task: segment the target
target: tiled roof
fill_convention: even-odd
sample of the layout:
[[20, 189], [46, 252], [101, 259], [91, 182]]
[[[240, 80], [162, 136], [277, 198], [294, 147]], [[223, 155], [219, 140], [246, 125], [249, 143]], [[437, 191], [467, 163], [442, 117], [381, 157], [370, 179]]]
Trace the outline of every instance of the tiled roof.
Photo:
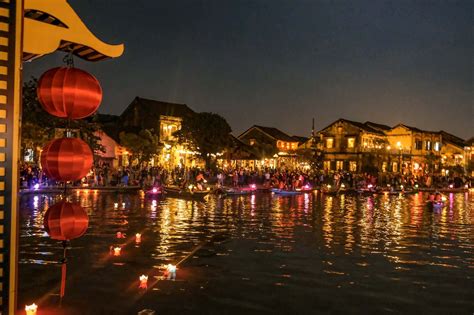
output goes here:
[[304, 143], [308, 141], [309, 139], [308, 137], [298, 136], [294, 136], [296, 135], [292, 136], [293, 139], [299, 143]]
[[278, 140], [280, 140], [290, 142], [295, 142], [298, 140], [296, 140], [287, 134], [282, 131], [278, 129], [273, 127], [269, 127], [254, 125], [253, 128], [257, 128], [264, 132], [265, 133]]
[[445, 141], [450, 142], [455, 145], [462, 148], [468, 144], [468, 141], [466, 141], [456, 136], [446, 132], [442, 130], [440, 133], [442, 137], [443, 142]]
[[380, 135], [386, 135], [381, 130], [377, 129], [363, 123], [355, 121], [353, 121], [341, 118], [341, 119], [338, 120], [332, 123], [321, 130], [322, 131], [328, 128], [334, 124], [338, 122], [345, 122], [352, 125], [357, 127], [367, 132]]
[[390, 126], [382, 124], [372, 122], [368, 121], [363, 124], [366, 125], [375, 129], [378, 129], [382, 131], [387, 131], [393, 128], [390, 127]]
[[157, 123], [162, 115], [182, 118], [191, 116], [195, 113], [186, 104], [179, 104], [159, 101], [136, 97], [120, 116], [120, 124], [127, 129], [139, 128], [140, 129], [146, 129], [157, 128]]

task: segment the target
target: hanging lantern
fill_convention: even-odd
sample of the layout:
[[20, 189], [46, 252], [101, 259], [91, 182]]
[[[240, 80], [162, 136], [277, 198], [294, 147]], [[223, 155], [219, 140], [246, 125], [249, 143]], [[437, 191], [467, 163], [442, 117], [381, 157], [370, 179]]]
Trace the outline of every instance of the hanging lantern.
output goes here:
[[62, 201], [50, 207], [46, 212], [44, 216], [44, 226], [46, 231], [52, 239], [64, 241], [77, 238], [83, 235], [87, 231], [89, 221], [88, 216], [84, 209], [79, 204]]
[[79, 180], [86, 176], [92, 167], [93, 161], [93, 154], [87, 143], [77, 138], [62, 138], [58, 139], [55, 139], [46, 144], [41, 154], [41, 165], [47, 176], [55, 180], [64, 181], [74, 181]]
[[96, 112], [102, 100], [102, 90], [98, 81], [94, 76], [80, 69], [67, 67], [59, 67], [48, 70], [39, 79], [37, 92], [39, 100], [42, 106], [49, 114], [62, 118], [77, 119], [81, 119], [89, 116]]

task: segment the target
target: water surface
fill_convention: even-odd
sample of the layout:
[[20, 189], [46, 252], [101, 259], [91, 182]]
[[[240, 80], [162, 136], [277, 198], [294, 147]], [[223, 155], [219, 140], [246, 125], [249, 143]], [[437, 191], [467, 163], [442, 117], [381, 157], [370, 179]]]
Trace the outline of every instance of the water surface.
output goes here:
[[[316, 193], [290, 197], [280, 197], [269, 194], [220, 199], [210, 195], [205, 203], [175, 199], [150, 199], [138, 194], [118, 194], [89, 191], [68, 196], [73, 201], [79, 201], [89, 215], [89, 228], [84, 236], [71, 242], [68, 252], [66, 293], [61, 302], [58, 295], [61, 276], [62, 243], [50, 239], [43, 229], [43, 216], [46, 208], [58, 200], [59, 196], [29, 195], [21, 198], [20, 294], [19, 306], [36, 302], [47, 314], [135, 314], [146, 307], [160, 314], [276, 314], [357, 313], [443, 313], [472, 314], [474, 310], [474, 199], [472, 194], [449, 194], [446, 206], [440, 211], [431, 212], [423, 205], [427, 195], [395, 196], [347, 196], [329, 197]], [[176, 282], [163, 279], [163, 266], [169, 263], [176, 264], [185, 259], [178, 267]], [[138, 276], [149, 275], [148, 290], [139, 289]], [[112, 256], [110, 246], [121, 246], [121, 256]], [[142, 233], [142, 243], [136, 244], [134, 238], [136, 232]], [[116, 239], [117, 231], [125, 233], [127, 238]]]

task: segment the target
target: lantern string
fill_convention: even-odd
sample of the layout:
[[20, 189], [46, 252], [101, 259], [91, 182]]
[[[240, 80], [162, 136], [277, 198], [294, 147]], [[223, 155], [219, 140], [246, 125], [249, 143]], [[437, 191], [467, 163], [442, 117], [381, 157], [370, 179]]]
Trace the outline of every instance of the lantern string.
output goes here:
[[63, 248], [63, 257], [61, 261], [61, 277], [60, 296], [60, 307], [62, 304], [62, 300], [65, 294], [66, 282], [67, 261], [67, 256], [66, 258], [68, 244], [67, 240], [66, 240], [62, 242]]
[[63, 59], [63, 61], [66, 65], [66, 67], [71, 68], [75, 67], [74, 66], [74, 60], [73, 49], [71, 48], [68, 52]]

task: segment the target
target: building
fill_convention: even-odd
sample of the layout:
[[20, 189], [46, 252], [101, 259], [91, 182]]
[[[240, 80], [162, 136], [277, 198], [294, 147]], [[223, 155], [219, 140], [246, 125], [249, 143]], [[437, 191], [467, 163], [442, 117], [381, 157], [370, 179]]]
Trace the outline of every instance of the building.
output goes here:
[[389, 144], [387, 150], [390, 156], [390, 171], [395, 172], [421, 174], [424, 172], [435, 172], [439, 171], [439, 165], [441, 154], [442, 138], [439, 132], [423, 130], [402, 124], [398, 124], [386, 132], [387, 138]]
[[456, 136], [444, 131], [440, 131], [441, 139], [442, 143], [441, 150], [441, 158], [442, 172], [445, 172], [450, 169], [460, 171], [468, 172], [470, 165], [471, 159], [471, 151], [472, 141], [470, 145], [469, 142], [462, 139]]
[[318, 132], [316, 136], [319, 141], [319, 149], [324, 152], [323, 168], [327, 171], [338, 171], [342, 170], [354, 172], [360, 172], [373, 170], [375, 168], [381, 170], [387, 158], [385, 150], [388, 143], [384, 132], [379, 128], [372, 127], [367, 123], [363, 123], [352, 121], [345, 119], [339, 119]]
[[238, 139], [249, 146], [253, 147], [260, 161], [257, 161], [257, 166], [264, 167], [282, 167], [295, 168], [297, 158], [296, 151], [298, 148], [299, 140], [292, 137], [277, 128], [254, 125], [240, 135]]
[[141, 130], [148, 129], [159, 133], [159, 139], [163, 146], [161, 151], [157, 153], [156, 157], [151, 160], [151, 165], [161, 165], [169, 168], [173, 168], [177, 166], [194, 166], [200, 163], [195, 152], [190, 152], [177, 143], [177, 139], [172, 134], [181, 129], [183, 119], [190, 117], [195, 113], [187, 105], [159, 101], [136, 97], [127, 107], [120, 116], [108, 115], [99, 115], [98, 120], [102, 127], [102, 131], [98, 134], [106, 151], [101, 157], [101, 161], [113, 161], [114, 167], [127, 166], [134, 161], [130, 160], [131, 152], [120, 145], [120, 133], [134, 133], [138, 134]]
[[460, 172], [463, 168], [465, 172], [470, 169], [471, 161], [471, 148], [469, 144], [460, 138], [444, 131], [429, 131], [401, 124], [392, 127], [368, 121], [364, 123], [343, 119], [339, 119], [317, 133], [319, 144], [319, 149], [324, 152], [324, 169], [328, 171], [345, 170], [356, 172], [363, 172], [371, 169], [383, 172], [410, 173], [414, 174], [435, 173], [449, 174], [450, 170]]
[[227, 169], [229, 168], [234, 169], [239, 168], [254, 169], [258, 166], [259, 157], [255, 153], [255, 151], [253, 147], [243, 142], [234, 136], [230, 135], [232, 145], [223, 152], [222, 155], [217, 156], [217, 164], [220, 168]]

